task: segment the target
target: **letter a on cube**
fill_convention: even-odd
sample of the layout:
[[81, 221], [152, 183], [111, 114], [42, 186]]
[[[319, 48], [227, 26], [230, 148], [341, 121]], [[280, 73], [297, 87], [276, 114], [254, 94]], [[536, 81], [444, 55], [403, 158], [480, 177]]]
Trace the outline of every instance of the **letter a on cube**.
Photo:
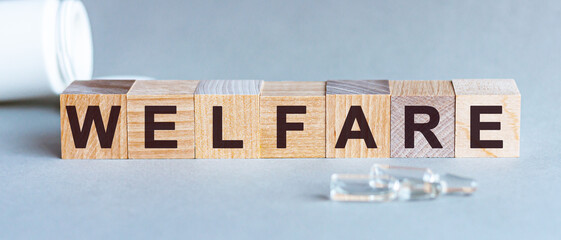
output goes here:
[[453, 85], [456, 95], [456, 124], [455, 157], [519, 157], [520, 153], [520, 128], [521, 96], [514, 79], [458, 79], [453, 81]]
[[326, 87], [326, 158], [390, 158], [390, 95], [389, 84], [387, 80], [328, 80]]
[[61, 130], [61, 154], [63, 159], [122, 159], [127, 158], [127, 121], [126, 119], [127, 107], [126, 95], [135, 81], [133, 80], [94, 80], [90, 81], [74, 81], [60, 96]]
[[259, 97], [261, 92], [262, 80], [211, 80], [200, 82], [195, 92], [195, 114], [196, 158], [259, 158], [260, 154], [259, 143], [260, 139], [259, 130]]

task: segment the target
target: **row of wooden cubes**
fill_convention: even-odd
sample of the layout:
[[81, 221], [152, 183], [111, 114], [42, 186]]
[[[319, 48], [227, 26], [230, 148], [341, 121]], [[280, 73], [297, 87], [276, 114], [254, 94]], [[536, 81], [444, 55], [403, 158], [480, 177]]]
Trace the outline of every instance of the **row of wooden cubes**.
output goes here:
[[61, 117], [61, 143], [63, 159], [130, 158], [375, 158], [402, 157], [519, 157], [520, 107], [521, 97], [515, 82], [510, 79], [459, 79], [450, 81], [341, 80], [322, 82], [266, 82], [255, 80], [212, 80], [208, 81], [170, 80], [139, 81], [131, 80], [107, 80], [75, 81], [60, 95]]

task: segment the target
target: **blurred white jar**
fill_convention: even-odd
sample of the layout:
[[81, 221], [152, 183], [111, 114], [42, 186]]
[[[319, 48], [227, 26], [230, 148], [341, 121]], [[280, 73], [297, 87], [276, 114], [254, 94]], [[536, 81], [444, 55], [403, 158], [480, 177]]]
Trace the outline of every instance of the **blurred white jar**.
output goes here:
[[61, 93], [68, 84], [77, 79], [86, 80], [92, 78], [93, 64], [93, 49], [90, 24], [87, 13], [81, 1], [77, 0], [9, 0], [0, 2], [0, 101], [34, 98], [55, 95]]

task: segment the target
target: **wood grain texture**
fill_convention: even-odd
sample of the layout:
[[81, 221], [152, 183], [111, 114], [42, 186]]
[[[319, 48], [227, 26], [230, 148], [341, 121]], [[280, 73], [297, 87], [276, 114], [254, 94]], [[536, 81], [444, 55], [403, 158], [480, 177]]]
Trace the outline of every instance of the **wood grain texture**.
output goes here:
[[456, 95], [521, 95], [514, 79], [453, 79], [453, 85]]
[[201, 95], [207, 94], [212, 95], [256, 95], [260, 94], [263, 81], [261, 80], [204, 80], [199, 83], [195, 92], [196, 94]]
[[401, 81], [390, 81], [391, 96], [455, 96], [454, 89], [450, 80], [441, 80], [419, 81], [403, 80]]
[[[456, 122], [455, 157], [519, 157], [520, 153], [520, 128], [521, 96], [514, 80], [510, 79], [459, 79], [453, 81], [453, 85], [456, 92]], [[480, 140], [503, 140], [503, 148], [471, 148], [471, 127], [470, 118], [471, 106], [492, 106], [490, 105], [502, 106], [502, 114], [481, 114], [480, 122], [500, 122], [500, 130], [480, 130]]]
[[[127, 128], [126, 124], [127, 102], [126, 94], [134, 82], [125, 80], [103, 80], [99, 81], [75, 81], [60, 96], [61, 132], [61, 157], [64, 159], [122, 159], [127, 158]], [[84, 121], [88, 106], [99, 106], [105, 129], [107, 127], [112, 106], [121, 106], [119, 113], [114, 137], [111, 144], [111, 148], [101, 148], [96, 129], [98, 127], [103, 127], [92, 124], [85, 148], [77, 148], [75, 144], [69, 121], [66, 106], [75, 106], [79, 124], [81, 129], [83, 129]]]
[[350, 95], [373, 94], [390, 94], [390, 92], [388, 80], [327, 80], [326, 93], [328, 95], [336, 94], [343, 95]]
[[75, 81], [68, 86], [62, 94], [82, 94], [80, 95], [89, 94], [127, 94], [127, 93], [135, 82], [135, 80], [88, 80], [86, 81]]
[[[195, 122], [196, 150], [196, 158], [259, 158], [260, 154], [259, 147], [259, 98], [262, 81], [256, 81], [250, 80], [237, 83], [221, 81], [217, 82], [205, 81], [201, 81], [195, 93]], [[223, 140], [243, 140], [243, 148], [235, 149], [213, 148], [213, 106], [218, 106], [222, 107], [222, 134]]]
[[[260, 101], [261, 158], [325, 158], [325, 82], [265, 82]], [[286, 131], [286, 148], [277, 148], [277, 106], [306, 106], [306, 114], [287, 114], [286, 122], [291, 123], [303, 123], [304, 131]]]
[[[194, 93], [199, 81], [177, 80], [148, 80], [146, 81], [137, 81], [131, 89], [128, 94], [127, 108], [128, 112], [128, 154], [130, 159], [147, 158], [195, 158], [195, 130]], [[147, 148], [145, 144], [146, 111], [145, 110], [146, 106], [172, 106], [176, 108], [176, 114], [154, 114], [154, 122], [173, 122], [176, 130], [154, 130], [154, 140], [173, 140], [177, 141], [177, 148]]]
[[150, 96], [175, 95], [193, 95], [198, 85], [199, 81], [197, 80], [137, 80], [133, 86], [127, 94], [129, 96], [133, 95]]
[[298, 96], [325, 96], [326, 92], [326, 82], [322, 81], [294, 82], [296, 81], [268, 81], [263, 83], [263, 89], [261, 93], [262, 96], [279, 96], [283, 97]]
[[[326, 110], [326, 158], [390, 158], [390, 116], [391, 102], [388, 80], [382, 80], [370, 81], [345, 81], [342, 83], [352, 83], [347, 87], [339, 81], [327, 81]], [[367, 148], [364, 140], [360, 139], [349, 139], [346, 144], [345, 148], [335, 148], [336, 143], [351, 106], [361, 106], [375, 141], [377, 148]], [[352, 131], [359, 131], [356, 121], [355, 121]], [[363, 83], [362, 87], [359, 83]]]
[[[454, 157], [454, 150], [455, 100], [454, 93], [451, 81], [390, 81], [391, 95], [391, 158], [437, 157]], [[420, 132], [414, 132], [414, 148], [405, 148], [405, 106], [429, 106], [434, 108], [438, 111], [440, 119], [438, 125], [431, 130], [443, 148], [435, 148], [431, 147], [426, 137]], [[429, 115], [425, 114], [415, 114], [414, 119], [414, 123], [427, 123], [429, 120]]]

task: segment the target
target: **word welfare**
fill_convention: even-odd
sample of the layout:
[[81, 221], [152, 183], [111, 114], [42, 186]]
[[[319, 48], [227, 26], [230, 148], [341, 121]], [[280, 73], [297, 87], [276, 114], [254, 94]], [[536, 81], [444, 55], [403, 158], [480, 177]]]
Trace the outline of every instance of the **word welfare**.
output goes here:
[[201, 81], [155, 80], [151, 81], [121, 80], [74, 81], [60, 96], [62, 159], [223, 158], [360, 158], [469, 157], [519, 157], [521, 96], [514, 80], [510, 79], [460, 79], [450, 81], [331, 80], [326, 82], [267, 82], [255, 80], [219, 80]]

